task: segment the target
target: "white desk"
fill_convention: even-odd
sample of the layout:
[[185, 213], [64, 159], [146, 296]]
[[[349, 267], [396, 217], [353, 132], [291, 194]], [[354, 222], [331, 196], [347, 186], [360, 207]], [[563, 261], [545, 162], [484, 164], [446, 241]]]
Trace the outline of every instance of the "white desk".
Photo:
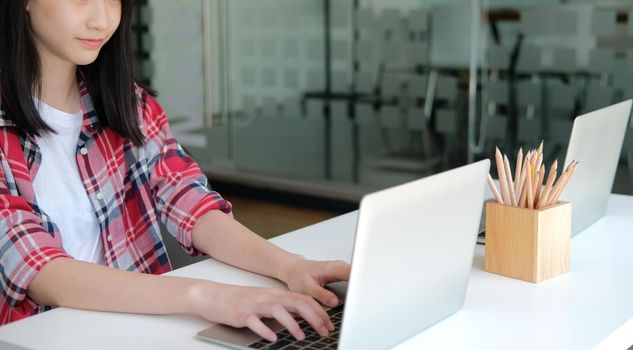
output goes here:
[[[537, 285], [483, 272], [484, 247], [477, 246], [465, 305], [461, 311], [399, 345], [397, 349], [556, 349], [588, 349], [596, 345], [633, 317], [633, 197], [612, 195], [606, 216], [572, 240], [570, 273]], [[183, 315], [167, 316], [152, 316], [91, 312], [60, 308], [0, 328], [0, 340], [34, 349], [125, 349], [130, 348], [173, 349], [219, 349], [214, 345], [195, 339], [194, 334], [210, 324], [197, 317]], [[272, 239], [274, 243], [288, 250], [316, 259], [350, 259], [356, 214], [351, 213]], [[213, 279], [229, 283], [270, 286], [281, 285], [269, 279], [231, 268], [211, 259], [171, 272], [171, 275]], [[630, 341], [625, 347], [633, 343], [632, 335]]]

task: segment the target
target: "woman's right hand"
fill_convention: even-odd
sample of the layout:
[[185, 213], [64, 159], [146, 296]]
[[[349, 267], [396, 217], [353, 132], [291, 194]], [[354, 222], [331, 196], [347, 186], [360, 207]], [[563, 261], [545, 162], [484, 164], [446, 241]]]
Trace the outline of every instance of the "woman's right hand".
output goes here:
[[262, 322], [262, 318], [274, 318], [289, 331], [297, 340], [303, 340], [306, 336], [299, 326], [293, 315], [305, 319], [315, 330], [318, 334], [325, 338], [334, 327], [328, 315], [318, 303], [311, 297], [302, 294], [276, 289], [238, 286], [208, 282], [197, 286], [193, 294], [194, 312], [210, 321], [239, 328], [246, 327], [272, 343], [277, 340], [276, 334]]

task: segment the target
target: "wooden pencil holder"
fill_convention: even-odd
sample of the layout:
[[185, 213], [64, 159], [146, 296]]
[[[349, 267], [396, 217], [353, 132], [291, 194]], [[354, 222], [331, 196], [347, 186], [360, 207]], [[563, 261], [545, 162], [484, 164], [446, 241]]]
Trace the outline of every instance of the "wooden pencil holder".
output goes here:
[[530, 209], [501, 205], [494, 201], [486, 202], [485, 271], [530, 282], [538, 283], [567, 272], [569, 268], [569, 262], [571, 231], [571, 203], [563, 202], [541, 209]]

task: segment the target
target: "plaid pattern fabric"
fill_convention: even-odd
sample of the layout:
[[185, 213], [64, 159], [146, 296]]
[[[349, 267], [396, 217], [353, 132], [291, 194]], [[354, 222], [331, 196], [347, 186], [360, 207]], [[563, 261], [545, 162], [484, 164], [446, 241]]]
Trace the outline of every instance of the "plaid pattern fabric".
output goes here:
[[[100, 126], [84, 81], [80, 79], [79, 87], [82, 101], [83, 123], [77, 146], [77, 161], [79, 173], [99, 224], [106, 264], [114, 268], [144, 273], [161, 274], [172, 269], [160, 232], [159, 219], [190, 255], [200, 254], [192, 245], [192, 230], [198, 217], [211, 210], [222, 210], [230, 215], [232, 206], [217, 193], [208, 189], [207, 180], [194, 160], [186, 154], [171, 133], [166, 115], [157, 101], [141, 88], [137, 88], [139, 118], [142, 130], [147, 139], [143, 146], [137, 147], [108, 128]], [[5, 324], [46, 310], [51, 307], [37, 304], [26, 295], [28, 284], [48, 261], [61, 257], [71, 257], [64, 251], [58, 228], [38, 206], [32, 184], [42, 160], [35, 140], [19, 130], [8, 120], [0, 117], [0, 271], [1, 275], [0, 324]]]

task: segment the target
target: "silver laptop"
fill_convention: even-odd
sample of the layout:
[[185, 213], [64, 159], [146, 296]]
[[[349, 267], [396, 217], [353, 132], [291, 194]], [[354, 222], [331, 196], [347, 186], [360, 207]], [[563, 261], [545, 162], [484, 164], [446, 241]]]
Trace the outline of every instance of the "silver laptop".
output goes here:
[[629, 100], [580, 116], [575, 119], [565, 161], [565, 166], [575, 160], [579, 162], [578, 170], [571, 179], [562, 195], [560, 200], [572, 203], [572, 236], [577, 234], [604, 215], [608, 199], [611, 192], [618, 164], [629, 117], [631, 112], [632, 101]]
[[[459, 310], [464, 303], [483, 203], [485, 181], [490, 165], [488, 159], [467, 166], [367, 195], [361, 201], [356, 230], [351, 273], [340, 325], [327, 339], [309, 335], [310, 329], [305, 329], [308, 341], [294, 342], [286, 331], [279, 333], [278, 342], [283, 341], [283, 347], [275, 343], [271, 346], [276, 349], [292, 348], [347, 349], [386, 349], [401, 342]], [[197, 333], [200, 338], [237, 349], [264, 348], [271, 345], [248, 330], [218, 325]], [[312, 341], [324, 344], [312, 347]]]

